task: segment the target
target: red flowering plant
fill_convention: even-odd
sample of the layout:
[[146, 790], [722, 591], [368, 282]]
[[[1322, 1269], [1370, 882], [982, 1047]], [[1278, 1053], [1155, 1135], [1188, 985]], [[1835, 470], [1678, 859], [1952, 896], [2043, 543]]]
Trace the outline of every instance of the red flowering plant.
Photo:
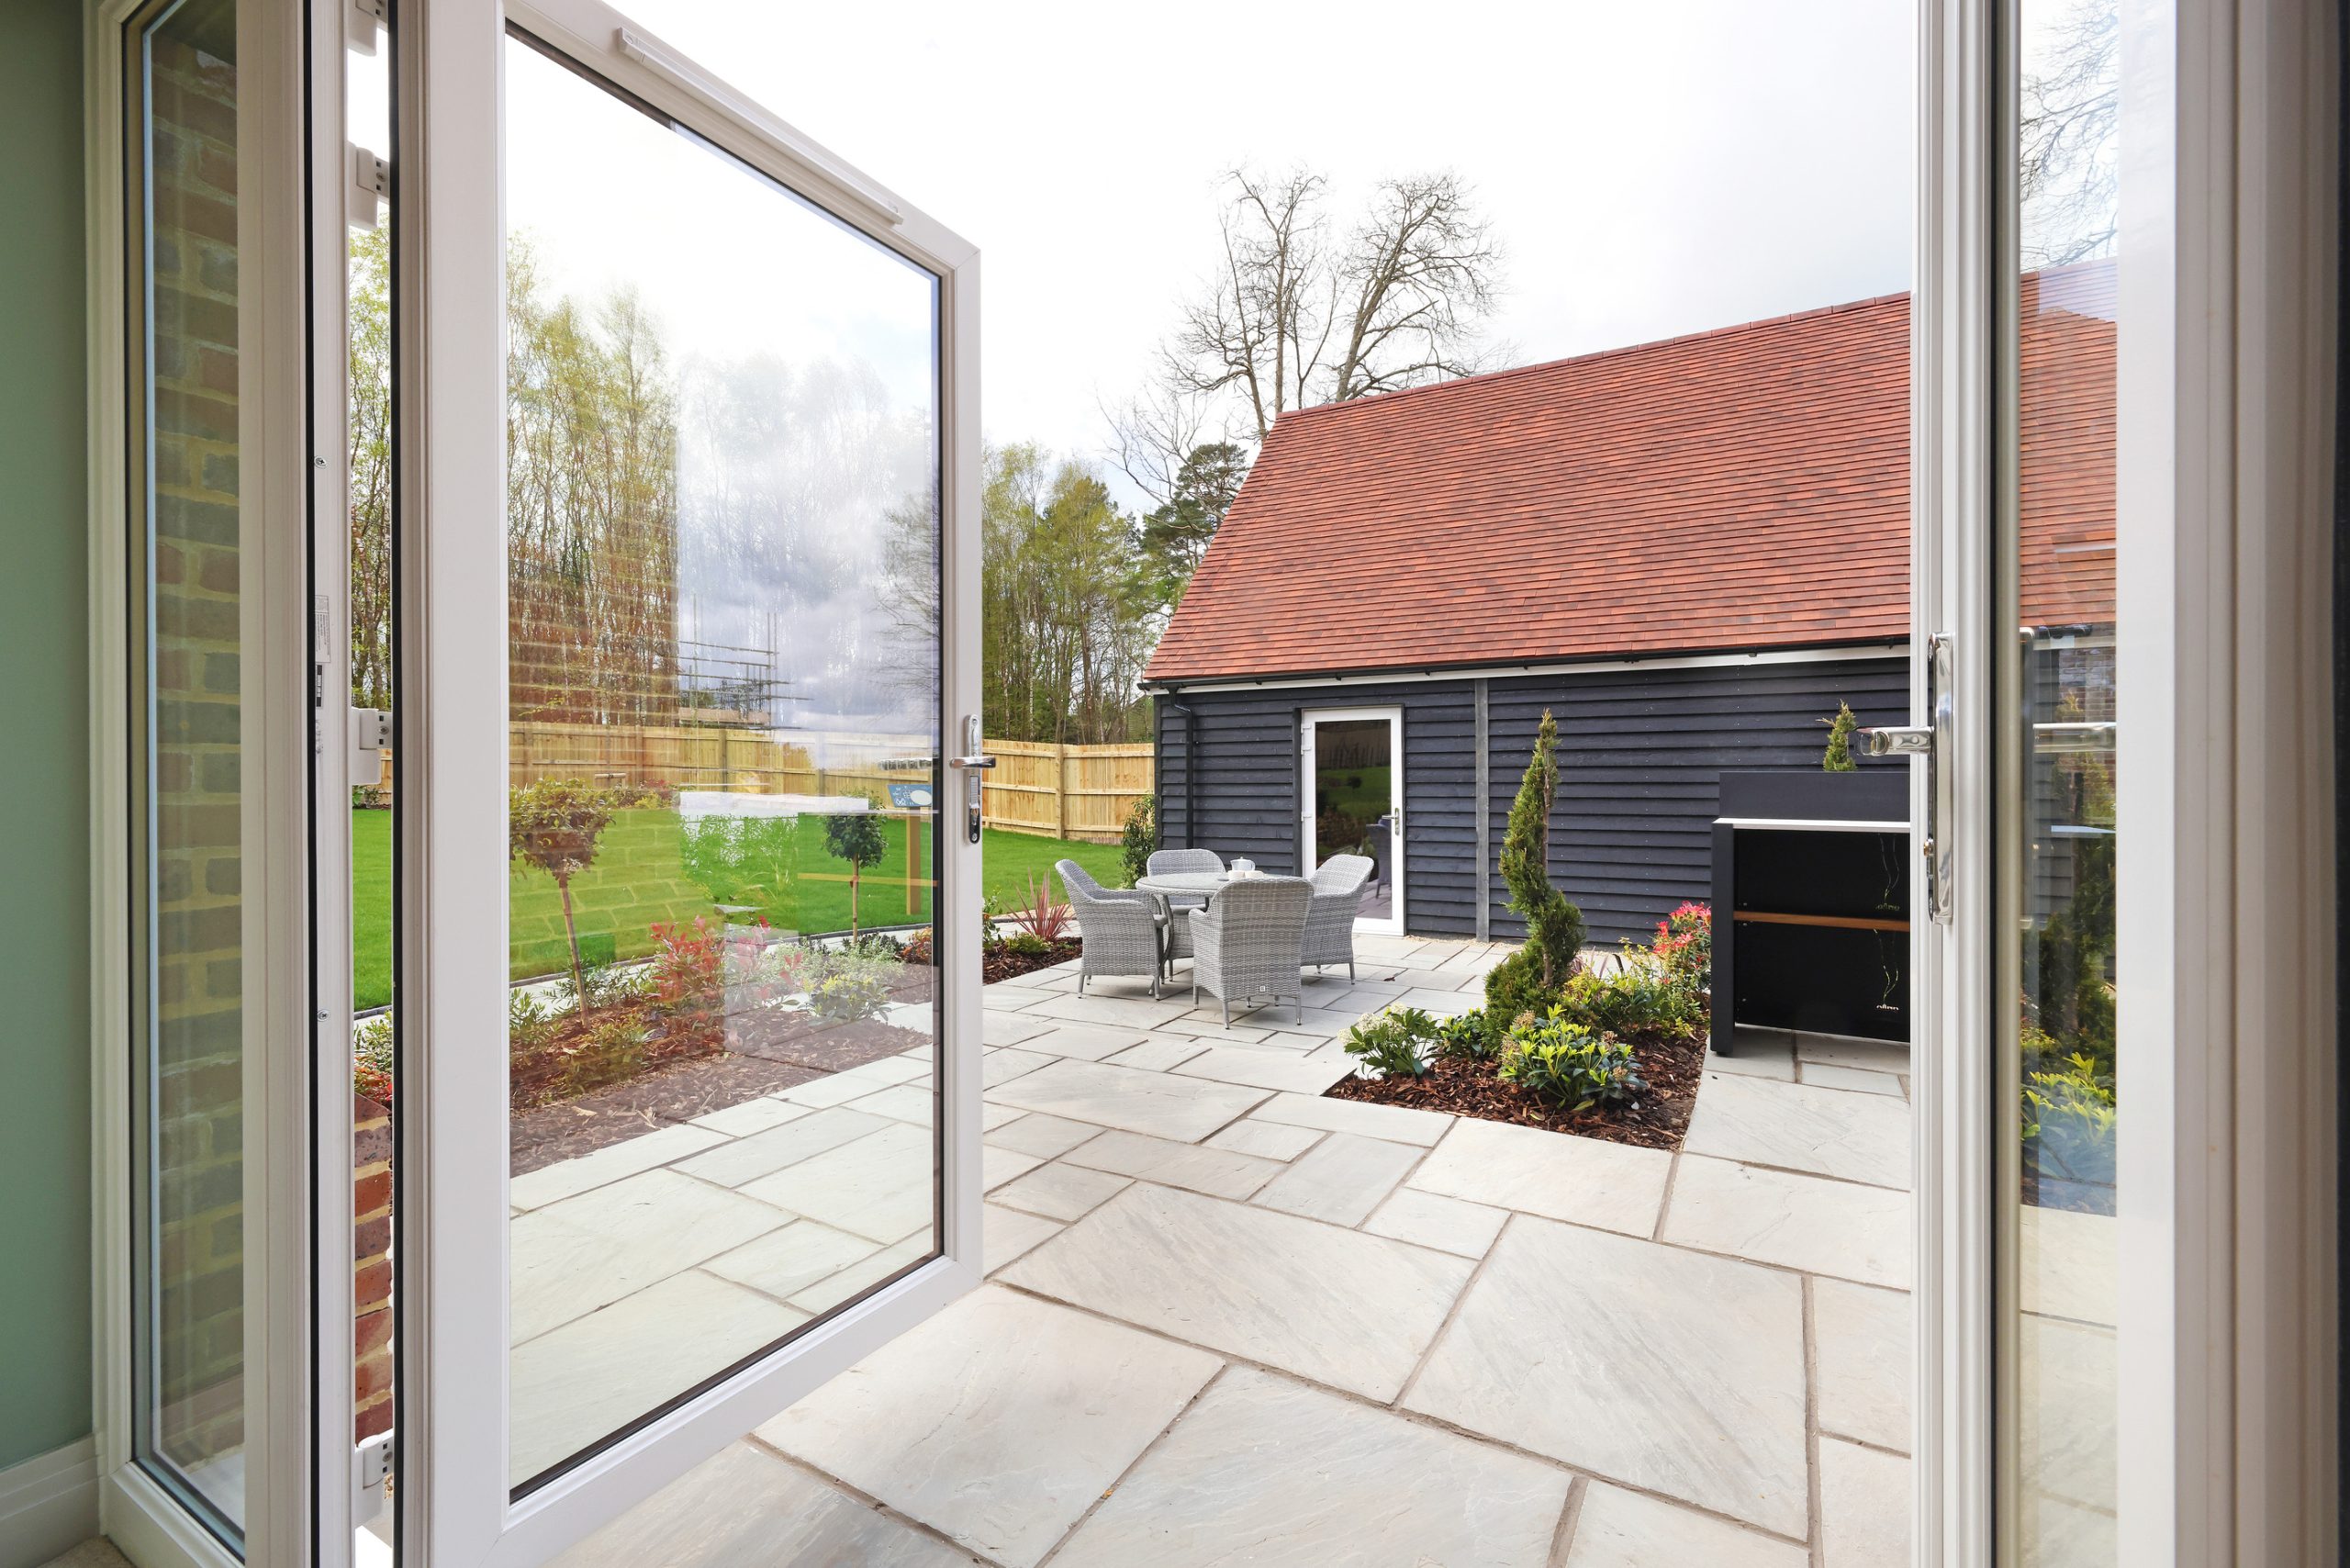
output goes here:
[[1711, 913], [1708, 904], [1686, 901], [1660, 922], [1651, 949], [1670, 980], [1694, 997], [1710, 988]]
[[722, 928], [713, 928], [706, 918], [698, 917], [690, 924], [655, 924], [649, 929], [658, 946], [651, 963], [654, 1012], [668, 1022], [667, 1038], [697, 1052], [716, 1051], [723, 1047], [725, 1009], [725, 935]]

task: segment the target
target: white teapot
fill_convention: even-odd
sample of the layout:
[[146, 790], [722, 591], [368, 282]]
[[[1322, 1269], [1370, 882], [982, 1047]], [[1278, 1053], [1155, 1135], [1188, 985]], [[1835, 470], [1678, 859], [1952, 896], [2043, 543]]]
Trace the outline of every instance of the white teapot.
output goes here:
[[1256, 873], [1256, 868], [1253, 862], [1246, 858], [1237, 857], [1231, 863], [1230, 875], [1236, 879], [1253, 877]]

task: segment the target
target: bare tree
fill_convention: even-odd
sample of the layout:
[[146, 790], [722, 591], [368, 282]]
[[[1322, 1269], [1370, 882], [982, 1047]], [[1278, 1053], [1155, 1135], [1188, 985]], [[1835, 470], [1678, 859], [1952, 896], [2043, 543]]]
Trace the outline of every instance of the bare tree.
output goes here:
[[2019, 129], [2023, 262], [2027, 267], [2060, 266], [2109, 253], [2114, 243], [2118, 182], [2117, 140], [2119, 102], [2118, 12], [2114, 0], [2084, 0], [2052, 28], [2021, 78], [2022, 109]]
[[1162, 346], [1154, 386], [1138, 407], [1152, 417], [1136, 422], [1162, 428], [1199, 407], [1175, 463], [1199, 443], [1219, 405], [1231, 410], [1230, 426], [1261, 442], [1283, 411], [1445, 379], [1485, 367], [1479, 331], [1498, 300], [1502, 258], [1487, 222], [1475, 215], [1466, 183], [1446, 171], [1381, 181], [1362, 216], [1342, 238], [1335, 236], [1326, 207], [1326, 180], [1302, 168], [1274, 177], [1241, 168], [1228, 174], [1230, 196], [1220, 215], [1220, 254], [1215, 276], [1183, 309], [1177, 330]]

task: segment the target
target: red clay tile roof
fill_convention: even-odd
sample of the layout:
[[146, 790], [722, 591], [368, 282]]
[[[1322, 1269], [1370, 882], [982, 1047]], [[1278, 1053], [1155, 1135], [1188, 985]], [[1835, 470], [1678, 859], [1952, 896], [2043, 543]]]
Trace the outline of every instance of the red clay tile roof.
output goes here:
[[[1908, 303], [1898, 295], [1283, 415], [1148, 663], [1151, 682], [1454, 666], [1899, 641], [1908, 635]], [[2036, 307], [2039, 290], [2027, 281], [2026, 357], [2042, 364], [2049, 394], [2025, 412], [2048, 437], [2026, 454], [2028, 577], [2055, 577], [2053, 595], [2027, 593], [2027, 620], [2098, 608], [2109, 617], [2112, 516], [2111, 321]]]

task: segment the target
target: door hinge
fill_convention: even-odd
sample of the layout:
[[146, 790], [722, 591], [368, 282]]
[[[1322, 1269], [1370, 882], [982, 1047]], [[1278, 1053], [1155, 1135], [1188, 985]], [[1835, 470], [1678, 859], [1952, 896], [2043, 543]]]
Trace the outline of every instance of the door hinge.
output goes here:
[[372, 56], [376, 52], [378, 34], [386, 23], [386, 0], [345, 0], [344, 13], [346, 48], [364, 55]]
[[346, 219], [350, 227], [373, 230], [381, 225], [383, 204], [389, 195], [389, 170], [387, 161], [357, 144], [346, 144], [349, 207]]
[[391, 716], [387, 711], [353, 707], [349, 710], [349, 734], [350, 785], [354, 788], [370, 788], [381, 783], [383, 773], [383, 752], [392, 745]]
[[386, 1431], [363, 1440], [352, 1450], [352, 1523], [363, 1528], [381, 1512], [386, 1500], [386, 1490], [394, 1462], [394, 1434]]

